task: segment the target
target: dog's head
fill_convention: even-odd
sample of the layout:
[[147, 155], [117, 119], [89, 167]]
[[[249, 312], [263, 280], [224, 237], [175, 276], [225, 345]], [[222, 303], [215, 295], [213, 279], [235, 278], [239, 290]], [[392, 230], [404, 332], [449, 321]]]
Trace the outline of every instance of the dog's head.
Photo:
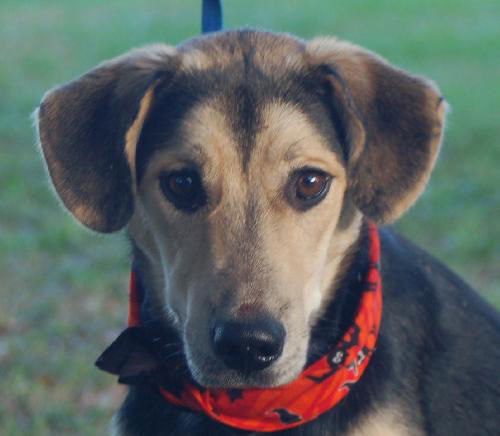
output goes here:
[[86, 226], [100, 232], [113, 232], [125, 227], [150, 266], [155, 295], [151, 297], [159, 314], [169, 319], [181, 336], [191, 373], [201, 385], [221, 387], [270, 386], [289, 382], [299, 374], [305, 363], [310, 329], [333, 293], [341, 264], [358, 235], [363, 216], [381, 224], [395, 220], [413, 203], [424, 188], [436, 158], [441, 138], [445, 106], [436, 87], [430, 82], [401, 71], [374, 54], [353, 45], [330, 38], [305, 42], [286, 35], [249, 31], [230, 31], [195, 39], [175, 48], [159, 45], [137, 50], [102, 64], [70, 83], [47, 93], [38, 111], [40, 142], [54, 186], [66, 207]]

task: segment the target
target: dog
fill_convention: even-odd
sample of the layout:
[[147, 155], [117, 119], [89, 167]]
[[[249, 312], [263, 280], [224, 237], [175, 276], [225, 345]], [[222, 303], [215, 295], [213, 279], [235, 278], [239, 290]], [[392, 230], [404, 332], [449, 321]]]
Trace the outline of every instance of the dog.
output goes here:
[[304, 41], [289, 35], [247, 29], [219, 32], [189, 40], [176, 47], [159, 44], [135, 50], [104, 63], [71, 82], [46, 93], [37, 112], [39, 139], [50, 178], [64, 206], [86, 227], [105, 234], [126, 228], [133, 254], [131, 325], [96, 362], [130, 386], [128, 396], [113, 421], [115, 435], [230, 435], [259, 434], [377, 436], [428, 435], [494, 435], [500, 432], [500, 322], [498, 314], [448, 268], [387, 226], [401, 216], [423, 192], [439, 152], [448, 106], [434, 83], [393, 66], [373, 52], [330, 37]]

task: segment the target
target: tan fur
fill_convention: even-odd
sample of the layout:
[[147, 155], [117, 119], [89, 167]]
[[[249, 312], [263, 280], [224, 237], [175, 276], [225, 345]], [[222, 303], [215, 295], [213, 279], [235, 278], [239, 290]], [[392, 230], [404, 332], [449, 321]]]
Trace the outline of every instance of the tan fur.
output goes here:
[[398, 410], [397, 408], [389, 408], [387, 407], [381, 410], [376, 410], [370, 413], [358, 423], [355, 424], [351, 430], [347, 432], [347, 436], [425, 436], [420, 430], [408, 425], [403, 416]]
[[109, 433], [108, 431], [109, 436], [126, 436], [126, 434], [123, 430], [121, 424], [120, 426], [119, 418], [119, 414], [115, 414], [113, 417], [109, 426]]
[[192, 49], [182, 54], [181, 68], [187, 70], [193, 69], [196, 70], [206, 70], [214, 67], [217, 61], [220, 65], [221, 60], [226, 58], [221, 58], [217, 60], [212, 54], [212, 56], [205, 52], [197, 49]]
[[[77, 219], [82, 222], [99, 222], [99, 214], [97, 210], [90, 204], [77, 203], [77, 201], [70, 200], [76, 204], [73, 209], [72, 212]], [[68, 197], [72, 198], [72, 192], [68, 192]]]
[[[329, 206], [319, 208], [310, 217], [300, 215], [286, 204], [277, 201], [274, 206], [279, 216], [263, 224], [264, 237], [267, 243], [270, 259], [280, 259], [276, 268], [286, 267], [282, 278], [283, 282], [300, 283], [303, 279], [304, 269], [300, 267], [306, 261], [302, 256], [297, 257], [293, 247], [301, 248], [313, 258], [318, 268], [314, 273], [309, 273], [308, 283], [302, 288], [306, 318], [319, 311], [328, 294], [344, 254], [357, 237], [361, 220], [359, 213], [349, 228], [342, 230], [336, 229], [343, 202], [342, 201], [347, 183], [345, 169], [338, 156], [313, 127], [305, 116], [290, 105], [273, 104], [264, 111], [265, 127], [259, 134], [257, 141], [260, 146], [254, 153], [263, 160], [256, 160], [255, 168], [262, 173], [255, 176], [264, 179], [263, 174], [273, 172], [280, 161], [284, 161], [282, 174], [287, 174], [294, 168], [313, 166], [324, 170], [335, 177], [329, 192], [329, 198], [324, 202]], [[306, 241], [304, 238], [304, 226], [308, 226]], [[281, 225], [278, 233], [275, 224], [277, 220]], [[268, 188], [270, 199], [275, 193]], [[289, 248], [286, 254], [282, 252], [284, 246]], [[277, 238], [281, 235], [286, 239]], [[289, 289], [286, 284], [283, 289]]]
[[276, 74], [277, 71], [289, 72], [304, 69], [304, 42], [290, 35], [282, 36], [279, 38], [275, 38], [271, 41], [267, 41], [266, 46], [267, 50], [258, 50], [255, 54], [255, 62], [266, 74]]
[[135, 189], [136, 183], [135, 177], [136, 175], [136, 148], [140, 133], [142, 129], [143, 125], [152, 103], [154, 95], [154, 85], [147, 90], [147, 91], [141, 100], [138, 113], [135, 119], [128, 130], [125, 136], [125, 151], [131, 171], [133, 182], [133, 189]]

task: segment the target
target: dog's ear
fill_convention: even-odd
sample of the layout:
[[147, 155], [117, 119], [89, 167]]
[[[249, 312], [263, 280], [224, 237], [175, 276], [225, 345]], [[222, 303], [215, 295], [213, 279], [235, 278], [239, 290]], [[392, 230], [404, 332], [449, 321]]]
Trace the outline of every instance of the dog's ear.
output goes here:
[[340, 139], [347, 148], [348, 192], [356, 205], [366, 216], [379, 223], [387, 223], [395, 220], [411, 206], [424, 189], [436, 160], [442, 137], [446, 105], [437, 88], [432, 82], [409, 74], [389, 64], [377, 55], [353, 45], [333, 39], [322, 38], [311, 41], [307, 48], [309, 61], [326, 80], [331, 105]]
[[41, 147], [53, 184], [63, 203], [81, 223], [94, 230], [101, 232], [111, 232], [121, 229], [130, 219], [134, 207], [135, 147], [143, 124], [151, 105], [155, 85], [173, 74], [175, 61], [174, 48], [158, 45], [136, 50], [106, 62], [73, 81], [50, 91], [45, 95], [36, 114]]

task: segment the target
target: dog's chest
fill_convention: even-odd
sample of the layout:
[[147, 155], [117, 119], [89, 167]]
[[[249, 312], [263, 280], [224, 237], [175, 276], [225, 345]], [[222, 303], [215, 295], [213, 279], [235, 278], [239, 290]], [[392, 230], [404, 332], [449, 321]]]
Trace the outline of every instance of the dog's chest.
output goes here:
[[358, 423], [351, 426], [351, 427], [345, 434], [345, 436], [423, 436], [423, 432], [417, 428], [409, 426], [401, 414], [397, 412], [397, 408], [387, 408], [380, 410], [374, 411], [370, 413]]

